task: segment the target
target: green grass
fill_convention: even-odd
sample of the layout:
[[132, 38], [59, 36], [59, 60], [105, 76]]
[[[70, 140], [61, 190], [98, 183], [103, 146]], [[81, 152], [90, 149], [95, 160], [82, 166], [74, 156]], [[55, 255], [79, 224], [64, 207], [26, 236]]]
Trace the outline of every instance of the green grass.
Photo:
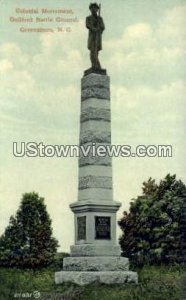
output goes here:
[[[34, 291], [38, 291], [42, 294], [39, 299], [53, 300], [57, 299], [66, 300], [124, 300], [175, 300], [186, 299], [183, 295], [183, 286], [182, 282], [183, 278], [183, 268], [178, 266], [146, 266], [143, 268], [137, 270], [139, 275], [139, 284], [137, 285], [132, 284], [114, 285], [105, 285], [97, 283], [82, 287], [72, 284], [55, 285], [54, 280], [54, 270], [48, 269], [43, 269], [38, 271], [13, 269], [0, 268], [0, 300], [27, 299], [34, 299]], [[29, 295], [24, 293], [31, 293]]]

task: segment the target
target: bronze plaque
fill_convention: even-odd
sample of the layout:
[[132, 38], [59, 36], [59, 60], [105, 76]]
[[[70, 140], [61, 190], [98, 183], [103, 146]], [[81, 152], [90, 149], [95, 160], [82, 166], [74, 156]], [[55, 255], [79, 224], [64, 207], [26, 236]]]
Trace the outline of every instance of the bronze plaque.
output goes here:
[[95, 219], [95, 238], [98, 239], [110, 239], [111, 237], [111, 226], [110, 217], [98, 216], [96, 216]]
[[81, 216], [83, 217], [77, 217], [77, 227], [78, 231], [77, 234], [77, 240], [85, 240], [86, 238], [86, 216]]

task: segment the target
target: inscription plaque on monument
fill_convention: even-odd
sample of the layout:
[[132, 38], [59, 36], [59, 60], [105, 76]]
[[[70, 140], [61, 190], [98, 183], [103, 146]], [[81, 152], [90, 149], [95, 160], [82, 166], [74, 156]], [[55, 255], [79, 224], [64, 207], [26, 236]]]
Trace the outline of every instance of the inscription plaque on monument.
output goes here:
[[79, 240], [85, 240], [86, 238], [86, 216], [81, 216], [83, 217], [77, 217], [77, 229], [78, 227], [77, 238]]
[[108, 217], [96, 216], [95, 219], [95, 238], [98, 239], [110, 239], [111, 237], [111, 233], [110, 235], [111, 230], [110, 221], [110, 217]]

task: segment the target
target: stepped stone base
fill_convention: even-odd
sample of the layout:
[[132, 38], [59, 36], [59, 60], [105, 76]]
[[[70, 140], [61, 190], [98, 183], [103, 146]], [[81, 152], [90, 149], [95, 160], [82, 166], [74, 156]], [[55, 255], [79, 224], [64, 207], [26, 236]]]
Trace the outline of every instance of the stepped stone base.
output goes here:
[[75, 283], [79, 285], [85, 285], [97, 281], [101, 283], [110, 284], [116, 284], [133, 283], [137, 283], [138, 281], [138, 277], [136, 272], [126, 271], [101, 271], [97, 272], [81, 271], [63, 271], [59, 272], [55, 272], [55, 283], [57, 284], [61, 284], [65, 282], [71, 282]]
[[63, 259], [63, 270], [66, 271], [94, 271], [92, 272], [99, 271], [128, 271], [129, 269], [129, 262], [127, 258], [123, 257], [68, 257]]
[[79, 285], [84, 285], [89, 284], [96, 281], [107, 284], [111, 284], [138, 283], [138, 276], [136, 272], [129, 271], [129, 262], [127, 258], [123, 257], [104, 257], [70, 257], [64, 258], [63, 265], [63, 271], [57, 272], [55, 274], [55, 284], [61, 284], [65, 282], [71, 282], [75, 283]]

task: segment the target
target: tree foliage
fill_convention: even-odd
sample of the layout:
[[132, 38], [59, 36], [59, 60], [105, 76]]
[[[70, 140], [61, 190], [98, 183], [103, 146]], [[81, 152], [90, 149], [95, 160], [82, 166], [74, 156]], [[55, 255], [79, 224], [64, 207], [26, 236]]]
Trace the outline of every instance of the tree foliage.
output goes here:
[[39, 197], [38, 193], [32, 192], [34, 193], [26, 193], [23, 195], [21, 203], [15, 217], [11, 216], [8, 227], [5, 230], [4, 234], [0, 238], [0, 266], [13, 266], [34, 268], [48, 265], [52, 262], [58, 246], [58, 242], [52, 235], [51, 220], [47, 212], [46, 207], [44, 203], [44, 198]]
[[159, 263], [176, 262], [178, 263], [184, 261], [185, 219], [185, 213], [186, 187], [181, 180], [176, 180], [176, 176], [168, 174], [158, 185], [151, 177], [148, 181], [143, 183], [142, 191], [142, 195], [133, 200], [130, 204], [129, 212], [124, 211], [122, 219], [118, 222], [122, 231], [122, 235], [119, 240], [122, 251], [122, 255], [130, 258], [135, 264], [153, 263], [151, 264]]

